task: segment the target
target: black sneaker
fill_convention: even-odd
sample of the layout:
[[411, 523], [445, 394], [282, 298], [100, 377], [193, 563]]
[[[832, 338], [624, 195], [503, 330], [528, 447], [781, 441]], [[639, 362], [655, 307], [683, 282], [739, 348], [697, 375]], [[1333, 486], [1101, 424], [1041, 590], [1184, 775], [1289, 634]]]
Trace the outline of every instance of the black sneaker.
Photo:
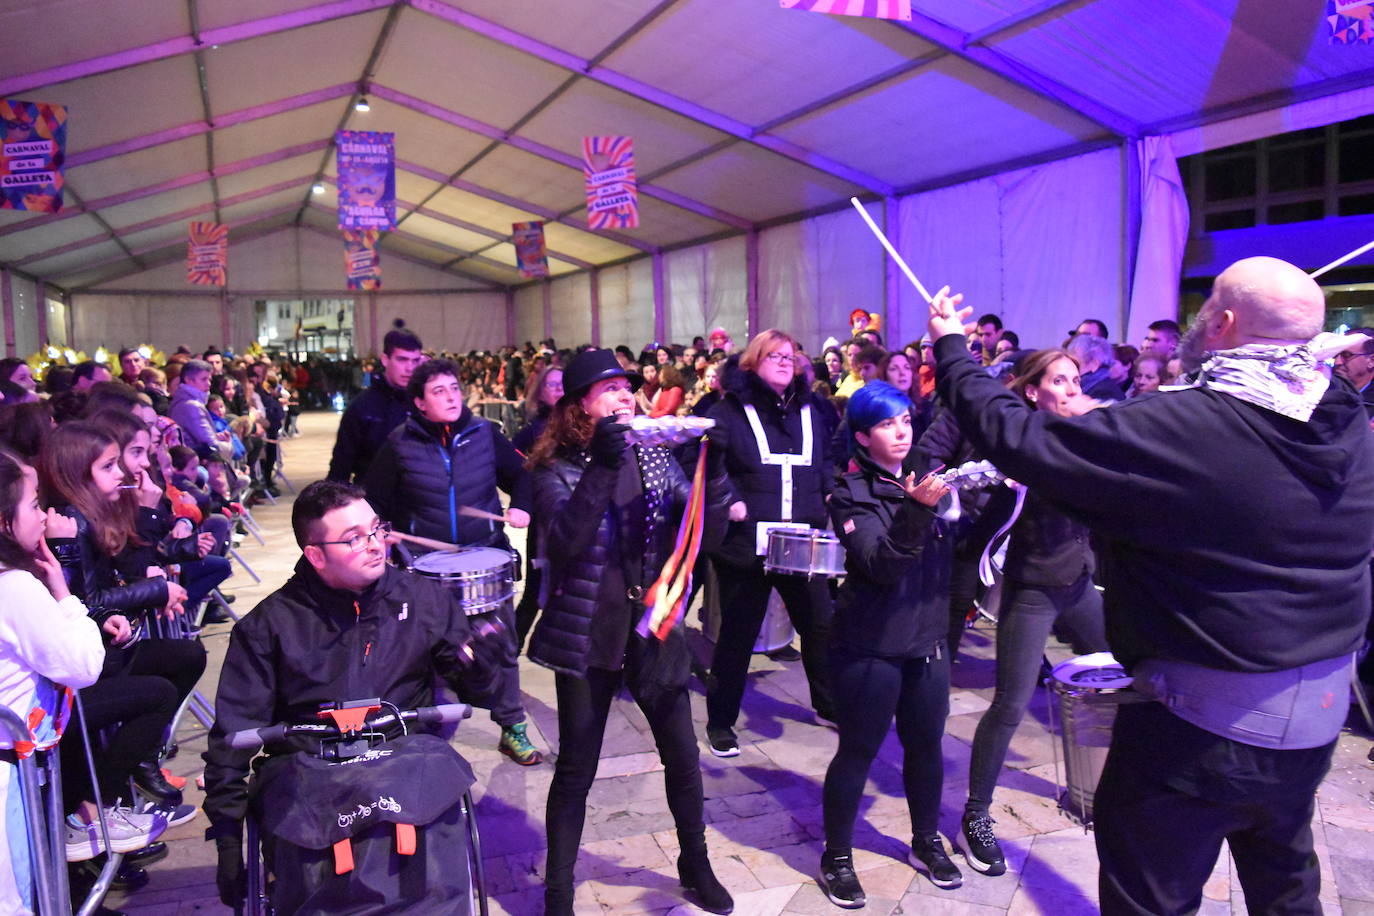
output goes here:
[[736, 734], [729, 728], [721, 728], [708, 726], [706, 730], [711, 753], [718, 757], [731, 757], [739, 755], [740, 750]]
[[967, 814], [963, 816], [961, 830], [956, 842], [969, 865], [979, 872], [989, 876], [998, 876], [1004, 874], [1006, 870], [1004, 855], [992, 829], [993, 820], [986, 814]]
[[944, 889], [950, 889], [960, 887], [962, 883], [962, 874], [949, 857], [940, 834], [936, 833], [925, 837], [918, 836], [913, 838], [908, 861], [917, 871], [924, 872], [935, 886]]
[[866, 897], [853, 867], [853, 861], [850, 855], [836, 856], [826, 853], [822, 855], [818, 879], [819, 886], [832, 903], [843, 908], [855, 909], [865, 907]]

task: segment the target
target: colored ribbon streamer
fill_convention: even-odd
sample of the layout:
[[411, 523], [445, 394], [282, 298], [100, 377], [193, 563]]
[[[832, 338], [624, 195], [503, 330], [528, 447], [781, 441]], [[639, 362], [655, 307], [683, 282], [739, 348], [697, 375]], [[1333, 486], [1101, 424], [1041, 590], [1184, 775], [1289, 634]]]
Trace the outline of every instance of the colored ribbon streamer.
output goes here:
[[645, 594], [646, 611], [636, 628], [640, 636], [647, 637], [651, 634], [664, 641], [685, 614], [687, 600], [690, 596], [691, 576], [700, 549], [704, 528], [705, 476], [708, 442], [704, 438], [700, 444], [697, 464], [688, 500], [688, 504], [678, 531], [673, 552], [665, 563], [658, 578]]

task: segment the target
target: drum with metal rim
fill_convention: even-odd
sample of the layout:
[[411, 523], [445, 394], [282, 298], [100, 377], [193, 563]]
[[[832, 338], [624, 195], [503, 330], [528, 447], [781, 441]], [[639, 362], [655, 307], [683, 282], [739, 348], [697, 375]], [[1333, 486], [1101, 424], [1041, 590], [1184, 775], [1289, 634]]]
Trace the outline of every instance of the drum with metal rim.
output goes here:
[[454, 552], [437, 551], [420, 556], [414, 561], [413, 570], [419, 574], [435, 580], [458, 593], [458, 600], [466, 615], [471, 616], [497, 611], [514, 597], [515, 559], [511, 551], [489, 547], [473, 547]]
[[764, 566], [767, 572], [798, 575], [832, 577], [844, 574], [844, 550], [838, 539], [829, 532], [817, 529], [802, 530], [776, 529], [769, 532]]
[[1095, 793], [1106, 759], [1117, 706], [1146, 699], [1131, 689], [1132, 679], [1110, 652], [1099, 652], [1068, 659], [1054, 666], [1047, 682], [1055, 696], [1061, 726], [1060, 733], [1065, 765], [1065, 789], [1059, 804], [1068, 814], [1086, 825], [1091, 823]]

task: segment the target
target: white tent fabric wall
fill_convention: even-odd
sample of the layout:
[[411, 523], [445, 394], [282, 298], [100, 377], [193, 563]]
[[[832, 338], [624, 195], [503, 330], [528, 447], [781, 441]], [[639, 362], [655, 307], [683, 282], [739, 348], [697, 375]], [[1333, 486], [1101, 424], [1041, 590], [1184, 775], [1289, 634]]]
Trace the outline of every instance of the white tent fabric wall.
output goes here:
[[[408, 328], [418, 334], [426, 347], [458, 353], [493, 348], [505, 339], [505, 293], [404, 293], [378, 295], [377, 300], [379, 338], [387, 332], [396, 318], [404, 319]], [[366, 326], [368, 296], [359, 294], [355, 320]], [[360, 340], [360, 352], [380, 351], [380, 340], [374, 345], [365, 345]]]
[[[1017, 332], [1024, 347], [1035, 348], [1059, 345], [1068, 329], [1085, 317], [1099, 317], [1108, 324], [1114, 340], [1120, 335], [1123, 298], [1123, 207], [1121, 155], [1118, 149], [1109, 149], [904, 198], [900, 206], [902, 254], [930, 293], [946, 284], [965, 295], [965, 303], [977, 314], [998, 313], [1007, 327]], [[925, 326], [926, 304], [904, 279], [899, 290], [905, 336], [915, 338]]]
[[600, 346], [609, 347], [625, 344], [635, 351], [654, 338], [654, 304], [652, 259], [648, 257], [599, 270]]
[[[849, 313], [856, 307], [883, 314], [884, 277], [882, 249], [860, 218], [850, 207], [834, 213], [771, 228], [760, 233], [759, 329], [776, 327], [796, 336], [808, 353], [819, 354], [821, 342], [830, 335], [843, 340], [847, 335]], [[882, 203], [871, 203], [866, 210], [882, 225]], [[740, 346], [744, 321], [729, 327]]]
[[11, 297], [14, 323], [15, 353], [19, 358], [26, 358], [38, 349], [40, 345], [38, 309], [43, 306], [37, 300], [36, 284], [26, 277], [11, 273], [10, 280]]
[[[221, 338], [220, 299], [214, 296], [158, 297], [131, 295], [98, 295], [75, 293], [72, 297], [74, 332], [73, 347], [92, 353], [102, 345], [113, 351], [124, 345], [147, 343], [169, 354], [182, 344], [198, 351], [211, 344], [219, 344]], [[167, 321], [167, 315], [175, 315], [175, 321]]]
[[1129, 324], [1123, 339], [1138, 345], [1144, 338], [1148, 325], [1153, 321], [1178, 315], [1180, 274], [1188, 239], [1189, 211], [1187, 198], [1169, 137], [1148, 137], [1132, 145], [1130, 154], [1138, 156], [1140, 168], [1141, 225], [1130, 298]]
[[551, 333], [560, 347], [573, 347], [591, 341], [590, 275], [582, 272], [553, 282], [550, 288], [551, 322]]
[[[517, 290], [514, 295], [516, 343], [521, 346], [525, 340], [536, 342], [546, 337], [543, 316], [543, 300], [544, 292], [542, 283], [536, 283]], [[495, 343], [505, 338], [503, 334], [490, 343]]]
[[738, 339], [744, 337], [748, 316], [746, 242], [741, 236], [670, 252], [665, 257], [667, 336], [669, 342], [687, 344], [696, 336], [705, 336], [716, 326], [726, 327]]
[[67, 346], [69, 342], [67, 330], [68, 314], [68, 308], [65, 302], [49, 297], [46, 302], [47, 314], [47, 341], [57, 346]]

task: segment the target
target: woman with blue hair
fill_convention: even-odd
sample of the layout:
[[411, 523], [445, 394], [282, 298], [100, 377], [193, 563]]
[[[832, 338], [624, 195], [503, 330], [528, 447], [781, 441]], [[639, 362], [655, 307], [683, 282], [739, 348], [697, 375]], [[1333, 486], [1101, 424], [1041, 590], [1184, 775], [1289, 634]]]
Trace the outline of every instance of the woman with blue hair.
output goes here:
[[913, 453], [912, 405], [908, 397], [884, 382], [872, 381], [851, 396], [846, 415], [856, 470], [841, 476], [828, 505], [834, 528], [846, 550], [846, 578], [839, 591], [833, 625], [830, 661], [839, 735], [839, 746], [826, 774], [823, 799], [826, 845], [820, 868], [820, 886], [834, 904], [848, 908], [862, 907], [866, 899], [853, 867], [852, 835], [869, 770], [894, 719], [904, 752], [903, 779], [913, 831], [910, 863], [940, 888], [959, 887], [963, 878], [949, 857], [937, 828], [943, 778], [941, 740], [949, 707], [949, 658], [945, 647], [950, 543], [933, 510], [949, 488], [933, 474], [917, 478], [921, 460]]

